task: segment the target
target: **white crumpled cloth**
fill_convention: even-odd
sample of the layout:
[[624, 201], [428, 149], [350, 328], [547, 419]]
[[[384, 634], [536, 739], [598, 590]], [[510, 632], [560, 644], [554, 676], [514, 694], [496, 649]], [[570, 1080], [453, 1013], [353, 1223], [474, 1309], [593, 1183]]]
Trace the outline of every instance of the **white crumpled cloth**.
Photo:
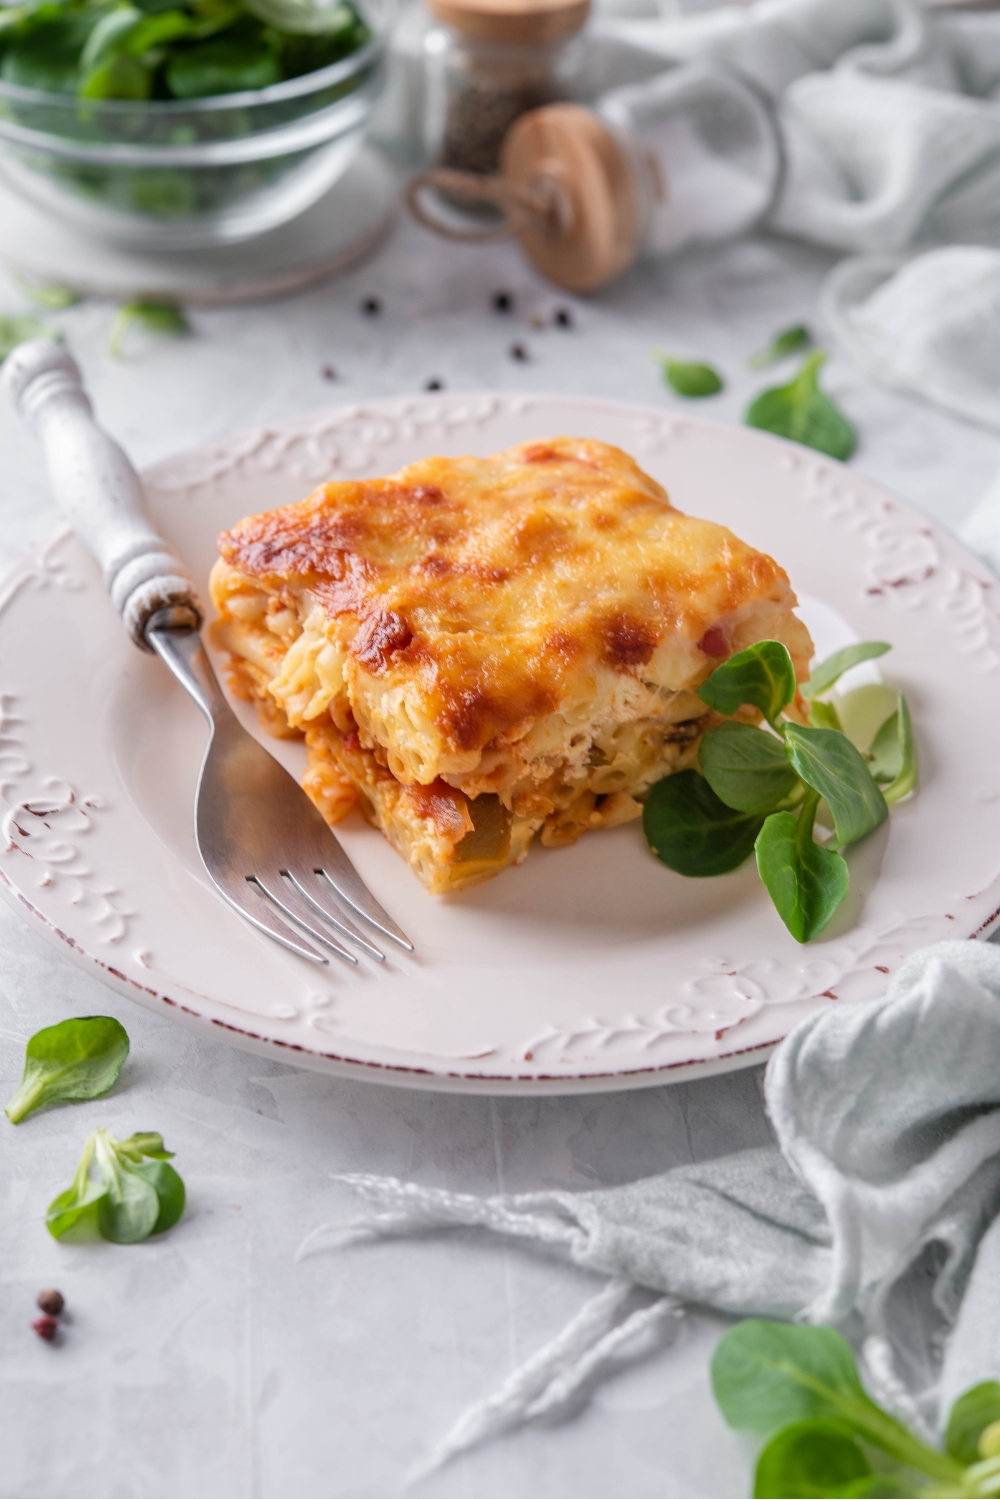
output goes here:
[[[488, 1399], [471, 1407], [419, 1467], [424, 1475], [454, 1454], [520, 1422], [564, 1407], [614, 1351], [695, 1303], [727, 1314], [827, 1322], [841, 1326], [861, 1349], [870, 1387], [883, 1401], [925, 1434], [961, 1389], [1000, 1370], [1000, 948], [972, 941], [944, 943], [911, 956], [894, 978], [884, 999], [840, 1008], [834, 1005], [799, 1025], [776, 1051], [767, 1069], [764, 1094], [778, 1145], [677, 1169], [621, 1187], [583, 1192], [552, 1191], [481, 1199], [371, 1175], [341, 1177], [371, 1204], [371, 1212], [345, 1225], [322, 1225], [304, 1242], [300, 1255], [376, 1237], [471, 1224], [533, 1242], [609, 1280], [571, 1324]], [[635, 1308], [636, 1287], [656, 1295]]]
[[751, 81], [771, 102], [787, 160], [784, 180], [768, 219], [769, 227], [825, 246], [864, 254], [836, 266], [824, 291], [820, 316], [839, 346], [875, 379], [1000, 432], [1000, 219], [1000, 12], [944, 13], [927, 9], [917, 0], [759, 0], [749, 5], [718, 5], [684, 16], [634, 15], [652, 0], [606, 0], [632, 15], [605, 14], [596, 31], [596, 45], [607, 84], [635, 81], [660, 68], [706, 63]]
[[[832, 248], [865, 253], [836, 267], [822, 296], [822, 321], [844, 351], [876, 380], [921, 397], [961, 417], [1000, 431], [1000, 248], [1000, 166], [1000, 12], [946, 14], [925, 9], [918, 0], [758, 0], [752, 5], [725, 5], [678, 17], [604, 18], [596, 36], [607, 82], [630, 82], [660, 67], [706, 62], [749, 80], [771, 100], [786, 154], [785, 178], [767, 222], [771, 228]], [[646, 0], [616, 0], [623, 7], [641, 8]]]
[[595, 46], [605, 87], [633, 81], [658, 69], [697, 61], [736, 73], [772, 100], [787, 155], [786, 179], [769, 220], [772, 227], [827, 246], [853, 251], [897, 252], [919, 244], [965, 241], [1000, 243], [1000, 68], [1000, 13], [941, 14], [925, 10], [919, 0], [758, 0], [752, 5], [727, 5], [679, 18], [619, 18], [606, 13], [595, 28]]
[[[823, 314], [836, 342], [874, 378], [1000, 431], [1000, 12], [949, 13], [924, 8], [920, 0], [756, 0], [748, 5], [699, 2], [695, 12], [677, 15], [678, 0], [598, 0], [592, 29], [593, 91], [597, 95], [691, 63], [735, 73], [770, 101], [785, 155], [784, 177], [766, 222], [774, 230], [866, 258], [837, 267], [823, 299]], [[422, 21], [413, 9], [404, 14], [380, 126], [382, 139], [411, 146], [420, 137]]]
[[899, 257], [856, 257], [841, 262], [826, 281], [821, 298], [821, 319], [839, 345], [876, 380], [919, 396], [959, 416], [1000, 432], [1000, 251], [978, 246], [956, 246], [929, 251], [906, 262]]

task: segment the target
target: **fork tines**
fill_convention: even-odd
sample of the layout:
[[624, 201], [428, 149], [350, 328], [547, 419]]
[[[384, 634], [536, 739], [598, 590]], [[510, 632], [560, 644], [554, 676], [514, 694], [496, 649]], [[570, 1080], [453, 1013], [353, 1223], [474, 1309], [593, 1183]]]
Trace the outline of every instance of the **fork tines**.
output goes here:
[[333, 899], [332, 894], [350, 903], [352, 912], [371, 924], [379, 933], [392, 939], [409, 951], [413, 951], [411, 943], [364, 887], [366, 910], [360, 910], [356, 902], [343, 895], [326, 870], [282, 869], [270, 876], [247, 875], [246, 883], [257, 889], [263, 899], [253, 914], [247, 912], [253, 921], [300, 955], [320, 964], [328, 961], [323, 953], [318, 952], [298, 934], [300, 930], [349, 964], [356, 965], [359, 959], [322, 924], [328, 923], [340, 937], [346, 938], [377, 962], [385, 962], [385, 953], [369, 940]]

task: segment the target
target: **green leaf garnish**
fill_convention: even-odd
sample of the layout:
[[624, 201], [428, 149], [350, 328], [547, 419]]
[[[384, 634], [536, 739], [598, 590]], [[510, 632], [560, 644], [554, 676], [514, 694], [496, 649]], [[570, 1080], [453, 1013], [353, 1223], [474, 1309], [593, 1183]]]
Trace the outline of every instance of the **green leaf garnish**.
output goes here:
[[872, 831], [888, 816], [888, 808], [863, 756], [845, 735], [834, 730], [806, 728], [788, 722], [783, 728], [790, 763], [807, 784], [815, 789], [826, 802], [832, 813], [839, 847], [856, 842]]
[[742, 813], [726, 806], [702, 777], [690, 769], [664, 778], [651, 789], [643, 810], [643, 829], [652, 852], [667, 866], [685, 876], [706, 877], [726, 873], [738, 867], [750, 856], [763, 818]]
[[88, 1139], [72, 1185], [52, 1201], [46, 1215], [46, 1225], [54, 1238], [93, 1238], [97, 1236], [122, 1244], [135, 1243], [172, 1227], [181, 1216], [186, 1202], [183, 1180], [164, 1158], [172, 1154], [165, 1151], [159, 1134], [139, 1133], [119, 1142], [105, 1129], [98, 1129]]
[[664, 380], [676, 393], [687, 398], [697, 399], [715, 395], [723, 389], [723, 381], [719, 374], [709, 365], [698, 362], [679, 361], [664, 355], [658, 355]]
[[810, 706], [809, 721], [811, 727], [832, 729], [842, 733], [844, 729], [837, 709], [833, 704], [817, 699]]
[[788, 1425], [780, 1430], [763, 1449], [757, 1461], [753, 1494], [760, 1497], [786, 1497], [790, 1500], [801, 1500], [805, 1497], [821, 1497], [848, 1493], [846, 1487], [873, 1475], [872, 1467], [845, 1424], [828, 1419], [814, 1419]]
[[768, 721], [774, 724], [781, 712], [795, 696], [796, 686], [794, 667], [786, 647], [778, 641], [763, 641], [731, 657], [714, 671], [697, 691], [700, 698], [722, 715], [731, 716], [745, 704], [758, 708]]
[[120, 355], [124, 339], [130, 328], [136, 324], [151, 332], [164, 335], [177, 336], [191, 331], [189, 325], [182, 311], [174, 305], [149, 301], [134, 301], [119, 308], [113, 324], [109, 340], [109, 352], [116, 357]]
[[917, 762], [910, 715], [905, 696], [899, 694], [897, 711], [882, 724], [871, 743], [869, 769], [873, 777], [881, 784], [885, 801], [890, 805], [908, 796], [916, 788], [917, 774]]
[[748, 407], [745, 418], [747, 424], [800, 443], [840, 460], [847, 460], [854, 451], [856, 440], [854, 429], [840, 411], [818, 387], [818, 370], [827, 357], [822, 351], [814, 351], [805, 361], [800, 371], [788, 385], [764, 390]]
[[799, 778], [789, 764], [783, 741], [764, 731], [743, 723], [725, 723], [708, 729], [703, 736], [699, 749], [699, 763], [705, 778], [716, 794], [728, 807], [750, 814], [764, 814], [772, 811], [800, 786]]
[[94, 1099], [105, 1094], [114, 1084], [129, 1051], [129, 1039], [123, 1026], [112, 1017], [95, 1016], [69, 1019], [35, 1033], [27, 1042], [22, 1083], [4, 1112], [15, 1125], [35, 1111], [54, 1103]]
[[[652, 852], [673, 870], [688, 876], [713, 876], [736, 868], [755, 848], [759, 875], [787, 929], [802, 944], [821, 934], [849, 890], [849, 869], [838, 850], [872, 832], [888, 815], [888, 803], [908, 795], [916, 786], [916, 761], [911, 723], [905, 699], [900, 694], [897, 709], [880, 727], [865, 757], [844, 731], [836, 706], [813, 696], [808, 727], [784, 714], [797, 692], [794, 667], [786, 646], [774, 640], [760, 642], [720, 664], [697, 691], [704, 703], [731, 721], [710, 726], [703, 734], [698, 752], [701, 775], [689, 770], [666, 777], [649, 790], [642, 825]], [[883, 643], [863, 643], [836, 654], [818, 668], [812, 680], [814, 694], [832, 685], [850, 667], [890, 649]], [[829, 849], [814, 838], [815, 816], [822, 798], [834, 820], [837, 846]], [[763, 713], [774, 733], [731, 718], [749, 704]], [[859, 731], [859, 743], [865, 743], [877, 718], [870, 716], [868, 729]], [[886, 689], [879, 687], [878, 715], [884, 714]], [[866, 689], [859, 689], [840, 701], [847, 707]]]
[[832, 688], [841, 676], [855, 666], [865, 661], [882, 656], [893, 648], [887, 643], [872, 641], [857, 643], [842, 649], [824, 660], [814, 668], [808, 681], [801, 686], [803, 697], [811, 699]]
[[55, 340], [59, 339], [58, 332], [40, 319], [31, 315], [15, 316], [0, 315], [0, 363], [21, 343], [39, 337], [45, 337]]
[[804, 325], [796, 325], [779, 332], [767, 346], [751, 357], [748, 362], [750, 367], [756, 369], [764, 368], [806, 348], [812, 343], [812, 336], [809, 329]]
[[798, 942], [805, 943], [821, 933], [848, 892], [850, 879], [847, 865], [840, 854], [817, 843], [813, 838], [814, 816], [819, 797], [813, 792], [806, 800], [797, 819], [790, 811], [774, 813], [766, 819], [755, 844], [758, 872], [782, 921]]

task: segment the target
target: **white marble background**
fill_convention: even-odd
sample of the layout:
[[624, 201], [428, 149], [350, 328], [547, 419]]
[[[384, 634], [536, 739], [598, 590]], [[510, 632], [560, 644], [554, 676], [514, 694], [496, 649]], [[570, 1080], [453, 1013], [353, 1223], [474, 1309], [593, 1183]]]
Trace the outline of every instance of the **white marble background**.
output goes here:
[[[441, 1097], [316, 1077], [200, 1040], [116, 997], [0, 907], [0, 1090], [14, 1091], [29, 1034], [68, 1015], [116, 1014], [132, 1036], [132, 1055], [111, 1097], [42, 1114], [15, 1128], [0, 1117], [0, 1494], [12, 1496], [382, 1496], [403, 1494], [406, 1470], [474, 1397], [491, 1392], [514, 1366], [556, 1333], [593, 1289], [592, 1279], [521, 1248], [463, 1234], [389, 1243], [293, 1263], [299, 1240], [317, 1223], [352, 1212], [351, 1195], [329, 1181], [331, 1171], [369, 1170], [474, 1192], [607, 1185], [768, 1140], [757, 1071], [627, 1094], [548, 1100]], [[651, 350], [714, 361], [727, 376], [727, 391], [697, 411], [734, 423], [763, 379], [748, 372], [745, 358], [784, 324], [811, 319], [828, 256], [786, 242], [755, 240], [636, 270], [613, 288], [583, 301], [542, 286], [510, 247], [451, 248], [401, 223], [376, 257], [330, 285], [275, 304], [193, 312], [191, 338], [158, 342], [137, 333], [118, 362], [105, 352], [112, 308], [88, 302], [57, 317], [82, 364], [100, 416], [141, 465], [237, 428], [344, 401], [420, 390], [433, 377], [449, 387], [561, 390], [680, 406], [660, 383]], [[727, 1430], [713, 1408], [706, 1366], [721, 1320], [692, 1314], [675, 1337], [602, 1384], [568, 1423], [524, 1430], [467, 1456], [409, 1492], [419, 1496], [717, 1496], [746, 1494], [753, 1447]], [[855, 467], [954, 527], [1000, 468], [1000, 440], [875, 386], [846, 363], [832, 360], [824, 378], [860, 431]], [[57, 1246], [40, 1221], [50, 1197], [70, 1180], [85, 1133], [103, 1123], [121, 1137], [140, 1127], [162, 1131], [189, 1188], [187, 1215], [164, 1239], [136, 1246]], [[55, 524], [34, 445], [6, 410], [0, 411], [0, 560], [6, 565]], [[35, 1293], [46, 1284], [63, 1289], [71, 1315], [62, 1344], [50, 1348], [29, 1331]], [[0, 311], [28, 310], [22, 293], [0, 273]], [[561, 305], [573, 309], [574, 329], [530, 326]], [[517, 313], [505, 319], [489, 309], [493, 291], [513, 291]], [[358, 311], [364, 296], [383, 300], [378, 318]], [[530, 351], [527, 364], [510, 359], [513, 342]]]

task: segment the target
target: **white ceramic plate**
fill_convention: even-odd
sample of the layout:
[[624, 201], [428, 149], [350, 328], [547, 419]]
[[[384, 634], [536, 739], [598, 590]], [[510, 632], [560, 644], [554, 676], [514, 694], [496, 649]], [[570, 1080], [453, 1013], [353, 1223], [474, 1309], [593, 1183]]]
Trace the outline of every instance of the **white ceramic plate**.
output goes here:
[[[430, 898], [384, 839], [352, 816], [340, 833], [361, 874], [417, 944], [414, 958], [377, 967], [315, 969], [254, 932], [212, 893], [194, 850], [191, 807], [205, 732], [197, 710], [158, 662], [131, 647], [106, 598], [96, 566], [73, 536], [64, 532], [8, 578], [0, 600], [3, 718], [0, 724], [0, 791], [6, 803], [0, 881], [19, 909], [121, 992], [243, 1047], [329, 1072], [442, 1090], [541, 1093], [636, 1087], [757, 1062], [799, 1019], [822, 1006], [876, 994], [908, 953], [939, 938], [984, 935], [1000, 912], [1000, 587], [981, 563], [924, 518], [844, 467], [756, 432], [599, 400], [491, 395], [422, 397], [335, 410], [246, 435], [160, 465], [146, 477], [152, 518], [204, 582], [213, 560], [215, 533], [245, 514], [302, 497], [323, 478], [387, 473], [426, 454], [488, 453], [517, 442], [557, 434], [585, 435], [619, 444], [668, 487], [679, 508], [725, 523], [786, 566], [823, 653], [855, 638], [885, 638], [896, 647], [883, 664], [886, 678], [910, 697], [921, 758], [921, 791], [850, 855], [852, 894], [822, 939], [802, 948], [788, 936], [750, 865], [726, 877], [698, 882], [674, 875], [649, 855], [637, 824], [589, 835], [569, 850], [533, 849], [522, 867], [452, 898]], [[297, 744], [266, 742], [291, 768], [302, 761]]]

